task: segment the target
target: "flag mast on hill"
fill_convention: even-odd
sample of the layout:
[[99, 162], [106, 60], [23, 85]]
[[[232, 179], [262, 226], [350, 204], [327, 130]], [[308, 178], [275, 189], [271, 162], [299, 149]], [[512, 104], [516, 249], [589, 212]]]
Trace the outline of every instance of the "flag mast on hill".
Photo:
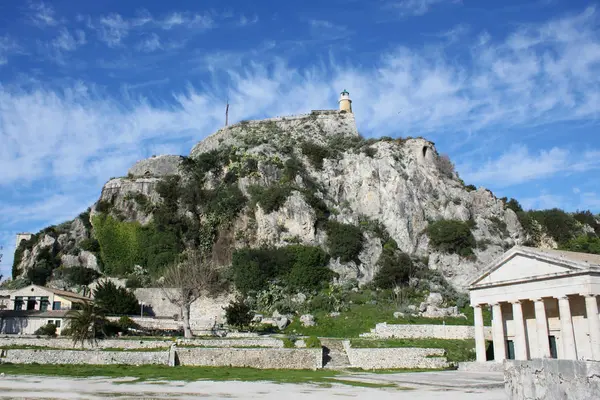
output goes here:
[[227, 100], [225, 116], [226, 120], [225, 121], [225, 125], [227, 128], [228, 124], [228, 113], [229, 107], [228, 98]]

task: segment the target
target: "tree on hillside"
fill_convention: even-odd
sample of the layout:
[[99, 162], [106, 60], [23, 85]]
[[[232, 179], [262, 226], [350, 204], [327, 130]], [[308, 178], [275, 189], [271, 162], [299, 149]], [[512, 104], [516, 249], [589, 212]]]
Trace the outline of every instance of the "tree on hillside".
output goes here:
[[98, 308], [108, 315], [136, 315], [140, 310], [140, 305], [133, 292], [124, 287], [118, 287], [111, 281], [106, 280], [99, 283], [93, 292], [94, 301]]
[[170, 302], [180, 308], [183, 321], [184, 331], [184, 337], [189, 338], [193, 337], [190, 325], [190, 307], [192, 303], [202, 296], [214, 297], [225, 291], [225, 286], [219, 269], [217, 265], [211, 261], [207, 255], [198, 251], [189, 251], [182, 255], [179, 261], [168, 267], [163, 276], [163, 280], [161, 286], [163, 292]]

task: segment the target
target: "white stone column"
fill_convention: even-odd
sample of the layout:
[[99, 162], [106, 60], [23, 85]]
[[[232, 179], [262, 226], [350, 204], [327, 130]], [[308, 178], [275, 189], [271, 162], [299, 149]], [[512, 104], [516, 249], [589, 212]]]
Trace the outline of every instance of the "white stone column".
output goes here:
[[487, 362], [486, 353], [485, 339], [483, 317], [481, 305], [474, 305], [474, 322], [475, 334], [476, 354], [476, 358], [477, 362]]
[[593, 360], [600, 361], [600, 322], [598, 314], [598, 307], [596, 297], [596, 295], [589, 295], [585, 295], [586, 311], [589, 327], [589, 333], [591, 345], [592, 353]]
[[492, 309], [493, 319], [492, 323], [493, 335], [494, 357], [494, 361], [499, 362], [503, 362], [506, 358], [506, 354], [505, 337], [501, 306], [499, 303], [497, 303], [492, 305]]
[[566, 359], [577, 360], [577, 354], [574, 335], [569, 299], [566, 295], [558, 299], [561, 328], [561, 337], [563, 352], [563, 358]]
[[544, 300], [541, 298], [539, 298], [534, 300], [536, 322], [537, 342], [537, 356], [540, 358], [551, 358], [549, 343], [549, 336], [548, 323], [545, 306]]
[[513, 319], [515, 332], [515, 336], [514, 340], [515, 344], [515, 360], [528, 360], [527, 342], [522, 306], [521, 301], [512, 301]]

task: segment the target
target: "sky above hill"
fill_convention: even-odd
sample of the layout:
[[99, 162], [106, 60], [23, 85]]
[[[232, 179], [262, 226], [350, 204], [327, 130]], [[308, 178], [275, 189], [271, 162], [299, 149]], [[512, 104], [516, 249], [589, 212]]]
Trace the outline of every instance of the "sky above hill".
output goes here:
[[309, 112], [313, 109], [336, 108], [340, 90], [349, 90], [359, 130], [364, 137], [423, 136], [435, 142], [439, 152], [449, 154], [465, 183], [489, 188], [498, 196], [516, 197], [527, 208], [600, 209], [599, 171], [600, 167], [600, 3], [577, 0], [505, 0], [501, 1], [457, 0], [344, 0], [285, 2], [270, 0], [255, 1], [100, 0], [96, 1], [0, 1], [0, 244], [5, 246], [1, 272], [9, 276], [16, 231], [35, 231], [74, 217], [96, 201], [102, 186], [111, 176], [123, 176], [135, 161], [156, 154], [187, 154], [194, 144], [223, 125], [225, 105], [229, 98], [231, 121]]

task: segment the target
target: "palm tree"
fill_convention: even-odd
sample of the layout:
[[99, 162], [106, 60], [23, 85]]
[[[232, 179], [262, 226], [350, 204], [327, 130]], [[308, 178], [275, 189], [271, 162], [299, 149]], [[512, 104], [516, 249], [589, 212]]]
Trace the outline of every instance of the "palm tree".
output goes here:
[[97, 306], [90, 302], [86, 302], [81, 305], [80, 309], [76, 310], [72, 310], [67, 313], [67, 317], [69, 317], [69, 323], [68, 328], [71, 333], [74, 344], [80, 342], [82, 347], [83, 347], [86, 340], [92, 345], [97, 344], [97, 336], [107, 336], [104, 329], [107, 321], [102, 311]]

